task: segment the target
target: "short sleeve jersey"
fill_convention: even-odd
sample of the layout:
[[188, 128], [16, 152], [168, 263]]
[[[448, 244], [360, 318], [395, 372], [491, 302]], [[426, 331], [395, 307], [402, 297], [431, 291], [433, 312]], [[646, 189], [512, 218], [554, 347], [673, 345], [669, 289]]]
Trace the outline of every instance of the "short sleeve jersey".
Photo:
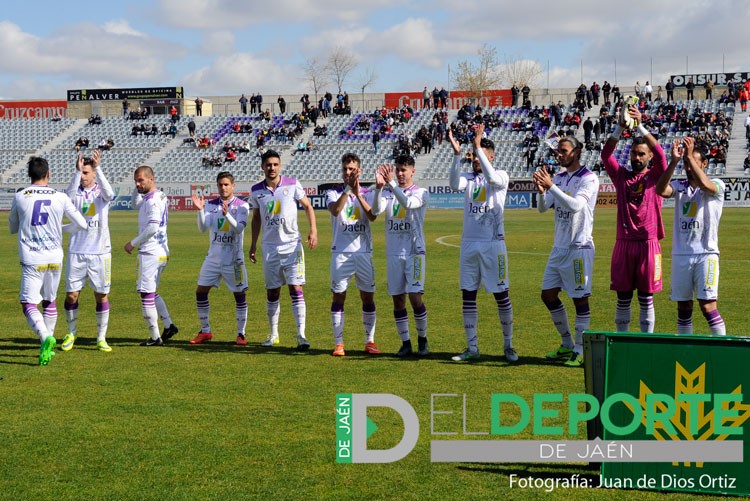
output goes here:
[[249, 210], [249, 205], [237, 196], [228, 201], [228, 212], [236, 222], [236, 228], [232, 227], [223, 212], [223, 204], [221, 198], [214, 199], [205, 204], [203, 209], [205, 224], [209, 232], [210, 243], [206, 258], [212, 262], [229, 264], [239, 260], [244, 260], [243, 241], [244, 231], [247, 225]]
[[35, 265], [57, 263], [61, 263], [63, 259], [62, 238], [62, 221], [64, 213], [70, 217], [78, 212], [71, 201], [66, 195], [47, 186], [37, 185], [32, 185], [16, 193], [14, 197], [9, 215], [10, 229], [18, 229], [18, 249], [20, 260], [23, 265]]
[[[332, 253], [371, 253], [373, 249], [370, 222], [360, 203], [353, 194], [348, 194], [345, 204], [341, 212], [336, 216], [331, 215], [332, 229]], [[333, 189], [326, 192], [326, 205], [335, 204], [343, 193], [343, 189]], [[362, 197], [372, 206], [374, 192], [366, 188], [361, 188]]]
[[698, 188], [692, 188], [687, 180], [673, 180], [670, 184], [673, 190], [672, 196], [675, 200], [672, 253], [674, 255], [691, 255], [713, 253], [719, 254], [718, 239], [718, 232], [719, 222], [722, 214], [725, 188], [724, 182], [719, 179], [710, 179], [717, 188], [717, 193], [712, 195], [705, 192]]
[[251, 207], [259, 209], [261, 217], [262, 233], [262, 247], [277, 247], [279, 253], [285, 254], [293, 251], [301, 240], [297, 222], [297, 202], [306, 196], [301, 185], [296, 179], [282, 176], [276, 188], [272, 190], [262, 181], [252, 186], [250, 198]]

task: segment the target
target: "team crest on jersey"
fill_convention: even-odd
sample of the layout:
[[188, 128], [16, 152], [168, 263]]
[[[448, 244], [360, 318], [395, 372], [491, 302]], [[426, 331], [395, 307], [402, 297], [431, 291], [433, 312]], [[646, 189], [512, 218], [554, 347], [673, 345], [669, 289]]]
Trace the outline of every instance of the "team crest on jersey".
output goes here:
[[485, 202], [486, 200], [486, 190], [484, 186], [478, 186], [473, 189], [472, 194], [472, 201], [475, 202]]
[[280, 202], [273, 200], [275, 201], [270, 201], [266, 203], [267, 211], [270, 215], [276, 215], [280, 214], [281, 210]]
[[219, 217], [218, 219], [217, 217], [217, 231], [221, 232], [225, 232], [229, 231], [230, 227], [229, 223], [227, 218], [223, 217]]
[[91, 217], [96, 215], [96, 211], [95, 204], [91, 202], [87, 201], [83, 202], [81, 211], [82, 215], [87, 217]]
[[400, 203], [394, 202], [392, 206], [392, 218], [398, 219], [402, 219], [405, 218], [405, 209]]
[[639, 194], [643, 193], [644, 189], [644, 183], [639, 181], [639, 182], [632, 186], [631, 187], [631, 191], [635, 194]]
[[685, 217], [689, 217], [693, 218], [696, 217], [697, 211], [697, 203], [690, 201], [692, 202], [687, 202], [682, 205], [682, 215]]
[[346, 208], [345, 212], [346, 218], [349, 221], [356, 221], [360, 220], [361, 217], [360, 208], [359, 206], [351, 206]]

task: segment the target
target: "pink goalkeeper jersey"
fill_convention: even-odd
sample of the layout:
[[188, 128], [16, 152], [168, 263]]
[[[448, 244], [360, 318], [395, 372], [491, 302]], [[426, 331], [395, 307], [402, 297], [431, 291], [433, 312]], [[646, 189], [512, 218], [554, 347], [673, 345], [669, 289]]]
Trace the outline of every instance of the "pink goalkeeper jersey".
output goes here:
[[656, 239], [661, 240], [664, 236], [664, 231], [661, 213], [662, 199], [655, 191], [655, 185], [667, 167], [666, 157], [661, 147], [657, 144], [653, 151], [652, 167], [639, 173], [634, 172], [619, 165], [612, 154], [616, 145], [607, 142], [604, 147], [601, 156], [604, 166], [616, 189], [617, 199], [617, 230], [616, 239], [621, 240], [647, 240]]

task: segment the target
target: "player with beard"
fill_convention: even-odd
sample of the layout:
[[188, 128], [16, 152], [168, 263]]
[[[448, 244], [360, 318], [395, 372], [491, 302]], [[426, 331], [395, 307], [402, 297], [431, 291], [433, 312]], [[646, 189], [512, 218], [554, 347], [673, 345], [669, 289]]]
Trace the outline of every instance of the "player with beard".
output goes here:
[[[660, 241], [664, 236], [664, 232], [661, 213], [662, 199], [656, 191], [656, 184], [667, 168], [666, 156], [655, 137], [642, 125], [636, 125], [641, 136], [634, 138], [630, 154], [630, 169], [620, 166], [613, 154], [626, 123], [623, 116], [602, 150], [601, 158], [607, 173], [615, 186], [617, 199], [617, 234], [611, 262], [611, 280], [610, 289], [616, 291], [618, 299], [615, 314], [616, 331], [625, 332], [630, 330], [632, 292], [637, 289], [640, 308], [640, 331], [650, 333], [654, 331], [655, 315], [653, 303], [653, 293], [662, 291], [662, 266]], [[626, 112], [636, 124], [641, 124], [642, 115], [635, 106], [631, 106]]]
[[[594, 215], [599, 188], [599, 180], [595, 174], [579, 163], [583, 146], [574, 136], [562, 138], [555, 153], [563, 169], [552, 178], [544, 167], [534, 173], [533, 179], [540, 194], [538, 208], [541, 213], [554, 206], [555, 218], [554, 244], [544, 272], [541, 297], [562, 340], [561, 346], [546, 355], [547, 359], [564, 361], [565, 366], [578, 367], [583, 366], [583, 333], [590, 325], [589, 297], [591, 293], [595, 249], [592, 235]], [[558, 295], [563, 289], [573, 301], [576, 310], [575, 323], [575, 340], [571, 336], [566, 310]]]
[[[180, 330], [173, 323], [163, 299], [157, 292], [161, 276], [167, 265], [169, 258], [169, 252], [167, 231], [169, 202], [165, 194], [156, 187], [153, 169], [149, 166], [141, 165], [134, 172], [135, 189], [132, 196], [133, 205], [139, 209], [138, 222], [139, 234], [124, 245], [124, 250], [131, 255], [134, 249], [138, 249], [136, 268], [136, 289], [141, 297], [142, 313], [150, 334], [150, 338], [140, 343], [140, 346], [159, 347], [164, 345], [163, 341], [169, 339]], [[158, 329], [158, 318], [162, 319], [164, 330], [160, 337]]]
[[[705, 172], [708, 160], [704, 150], [696, 144], [693, 138], [687, 137], [673, 143], [669, 167], [657, 184], [656, 190], [662, 197], [675, 199], [672, 247], [671, 300], [677, 302], [677, 333], [692, 333], [693, 298], [695, 293], [702, 313], [707, 321], [711, 334], [726, 335], [726, 327], [717, 307], [719, 276], [718, 228], [723, 208], [725, 184], [721, 179], [708, 177]], [[671, 181], [676, 165], [683, 159], [687, 179]]]

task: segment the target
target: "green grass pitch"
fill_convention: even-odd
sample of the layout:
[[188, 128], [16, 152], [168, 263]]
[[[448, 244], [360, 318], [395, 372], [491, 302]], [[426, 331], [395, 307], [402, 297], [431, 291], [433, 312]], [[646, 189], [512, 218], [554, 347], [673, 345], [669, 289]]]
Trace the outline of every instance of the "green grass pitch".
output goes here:
[[[542, 476], [599, 475], [584, 465], [474, 464], [430, 464], [429, 457], [431, 393], [467, 394], [467, 430], [489, 430], [489, 395], [512, 391], [529, 398], [536, 392], [583, 392], [583, 371], [545, 362], [542, 355], [559, 344], [559, 338], [539, 297], [543, 269], [552, 243], [553, 215], [527, 211], [506, 211], [506, 229], [518, 364], [508, 365], [502, 356], [502, 336], [493, 299], [482, 291], [479, 296], [479, 343], [483, 358], [470, 365], [449, 362], [449, 357], [465, 349], [457, 268], [462, 216], [459, 211], [430, 210], [426, 216], [428, 248], [426, 301], [432, 357], [424, 360], [399, 360], [392, 356], [400, 345], [385, 284], [384, 233], [381, 221], [374, 224], [378, 319], [376, 340], [384, 354], [378, 357], [364, 356], [359, 297], [354, 289], [347, 299], [345, 332], [346, 358], [331, 358], [329, 269], [331, 226], [328, 214], [318, 211], [319, 249], [306, 252], [307, 333], [313, 347], [307, 354], [296, 353], [290, 299], [282, 294], [281, 345], [267, 350], [259, 346], [268, 333], [261, 265], [247, 264], [250, 277], [248, 347], [235, 347], [234, 302], [225, 287], [210, 293], [214, 341], [196, 347], [187, 342], [198, 330], [194, 289], [209, 237], [198, 232], [194, 212], [170, 213], [169, 236], [172, 257], [159, 287], [181, 332], [164, 348], [141, 348], [137, 343], [148, 337], [134, 288], [135, 259], [121, 249], [136, 233], [136, 212], [111, 212], [113, 250], [113, 286], [108, 340], [114, 351], [108, 354], [96, 351], [93, 293], [87, 288], [80, 298], [79, 339], [71, 352], [58, 352], [48, 367], [37, 366], [38, 342], [26, 324], [17, 299], [20, 275], [15, 236], [8, 233], [6, 214], [0, 222], [0, 299], [5, 322], [0, 337], [0, 499], [340, 499], [357, 498], [440, 499], [534, 499], [544, 491], [509, 489], [509, 474]], [[395, 393], [410, 402], [420, 418], [421, 436], [414, 450], [397, 464], [335, 464], [334, 398], [336, 393]], [[730, 334], [747, 335], [747, 308], [742, 285], [750, 268], [748, 210], [725, 209], [720, 232], [721, 262], [720, 309]], [[615, 210], [598, 209], [595, 218], [596, 257], [591, 308], [593, 330], [612, 330], [615, 296], [609, 289], [609, 259], [614, 241]], [[675, 330], [676, 307], [668, 300], [672, 210], [665, 208], [665, 291], [655, 297], [658, 332]], [[382, 430], [371, 437], [371, 447], [391, 447], [399, 440], [396, 414], [386, 409], [375, 409], [372, 416]], [[632, 498], [656, 499], [659, 493], [572, 489], [554, 491], [551, 496], [578, 499]], [[56, 336], [59, 342], [65, 333], [61, 286]], [[460, 414], [442, 420], [443, 428], [461, 431]], [[694, 323], [697, 334], [709, 332], [696, 306]], [[300, 213], [300, 225], [305, 233], [308, 225]], [[577, 436], [565, 439], [586, 438], [583, 426]], [[570, 313], [573, 302], [562, 297]]]

